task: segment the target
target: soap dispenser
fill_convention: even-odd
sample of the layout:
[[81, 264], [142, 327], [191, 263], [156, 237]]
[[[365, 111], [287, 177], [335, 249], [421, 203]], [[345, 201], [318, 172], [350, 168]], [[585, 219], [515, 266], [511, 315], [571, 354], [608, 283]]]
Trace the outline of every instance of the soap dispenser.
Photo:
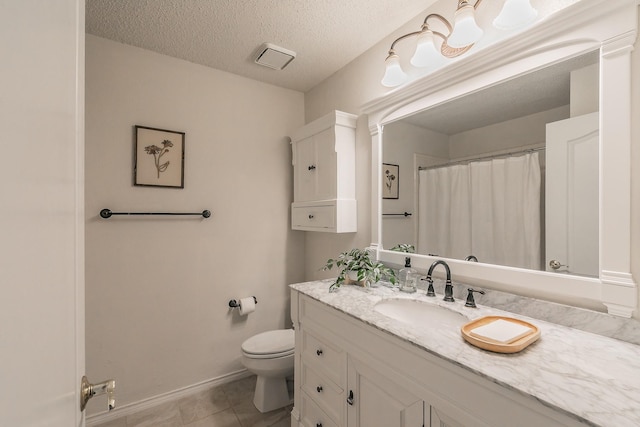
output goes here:
[[400, 291], [410, 293], [416, 292], [417, 271], [411, 267], [411, 258], [406, 256], [405, 261], [405, 266], [400, 270], [399, 275]]

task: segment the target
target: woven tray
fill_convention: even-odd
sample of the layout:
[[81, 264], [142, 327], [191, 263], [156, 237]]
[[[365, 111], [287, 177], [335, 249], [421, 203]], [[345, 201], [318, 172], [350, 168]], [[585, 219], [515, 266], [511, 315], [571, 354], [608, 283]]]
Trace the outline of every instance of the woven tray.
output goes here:
[[[486, 316], [472, 321], [466, 324], [461, 327], [461, 333], [464, 339], [471, 344], [477, 347], [494, 352], [501, 353], [515, 353], [521, 351], [534, 342], [538, 340], [541, 334], [538, 327], [528, 322], [518, 319], [501, 316]], [[511, 322], [531, 328], [531, 332], [510, 343], [501, 343], [491, 340], [487, 340], [477, 336], [472, 335], [470, 331], [480, 326], [485, 325], [500, 319]]]

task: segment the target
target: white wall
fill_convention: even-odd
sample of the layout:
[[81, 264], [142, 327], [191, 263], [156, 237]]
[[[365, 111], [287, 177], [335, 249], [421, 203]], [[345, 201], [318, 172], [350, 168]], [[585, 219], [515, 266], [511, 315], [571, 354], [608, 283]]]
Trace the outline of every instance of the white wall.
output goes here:
[[[88, 35], [86, 51], [86, 320], [87, 376], [96, 380], [116, 378], [119, 406], [239, 371], [241, 341], [258, 332], [290, 325], [288, 284], [303, 280], [304, 233], [290, 231], [289, 208], [292, 198], [291, 148], [286, 135], [303, 124], [303, 93], [283, 89], [158, 54]], [[135, 124], [186, 132], [185, 189], [138, 187], [132, 185], [133, 128]], [[118, 211], [212, 211], [212, 218], [146, 217], [100, 219], [98, 213], [103, 207]], [[229, 311], [228, 300], [251, 295], [258, 297], [257, 311], [245, 319]], [[90, 413], [103, 410], [102, 401], [90, 403]]]
[[[337, 73], [305, 94], [305, 115], [308, 122], [333, 109], [340, 109], [354, 113], [359, 113], [363, 104], [388, 92], [380, 83], [384, 69], [383, 62], [392, 41], [401, 35], [419, 29], [425, 15], [422, 14], [373, 47]], [[306, 279], [312, 279], [332, 276], [331, 272], [319, 272], [318, 268], [325, 259], [351, 247], [367, 245], [370, 241], [371, 231], [371, 220], [370, 216], [371, 196], [370, 180], [371, 176], [371, 140], [366, 116], [361, 116], [358, 121], [357, 138], [357, 195], [359, 212], [358, 232], [348, 237], [310, 234], [306, 238], [305, 253]], [[632, 167], [632, 228], [631, 245], [632, 273], [636, 279], [640, 276], [640, 167]], [[640, 115], [640, 55], [637, 48], [632, 55], [633, 97], [632, 113], [634, 117]], [[537, 3], [540, 16], [545, 16], [576, 1], [558, 1], [546, 0]], [[632, 136], [634, 141], [631, 156], [632, 165], [640, 165], [640, 121], [635, 121]], [[429, 12], [442, 10], [442, 2], [438, 2]], [[640, 313], [636, 312], [634, 316], [640, 319]]]
[[544, 145], [546, 138], [546, 124], [569, 118], [569, 105], [549, 110], [467, 131], [452, 135], [449, 140], [450, 159], [464, 159], [502, 151]]
[[599, 107], [599, 64], [594, 64], [571, 72], [570, 84], [571, 108], [570, 116], [574, 117], [598, 111]]

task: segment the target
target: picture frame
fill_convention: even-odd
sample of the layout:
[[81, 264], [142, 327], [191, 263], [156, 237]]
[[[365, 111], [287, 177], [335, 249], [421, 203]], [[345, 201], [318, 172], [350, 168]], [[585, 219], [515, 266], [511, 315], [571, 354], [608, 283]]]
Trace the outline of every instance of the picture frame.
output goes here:
[[182, 132], [136, 125], [135, 130], [134, 173], [134, 186], [184, 188], [184, 171], [185, 133]]
[[382, 172], [382, 199], [399, 199], [399, 165], [394, 164], [382, 163], [383, 167]]

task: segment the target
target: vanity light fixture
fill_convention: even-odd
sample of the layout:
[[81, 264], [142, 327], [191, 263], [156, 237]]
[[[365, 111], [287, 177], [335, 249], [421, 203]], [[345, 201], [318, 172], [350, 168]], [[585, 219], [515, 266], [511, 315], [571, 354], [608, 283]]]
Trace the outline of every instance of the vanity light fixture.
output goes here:
[[[454, 16], [453, 25], [440, 14], [430, 14], [425, 18], [420, 31], [412, 32], [399, 37], [392, 43], [385, 61], [386, 70], [381, 83], [385, 86], [390, 87], [399, 86], [407, 80], [408, 76], [401, 67], [399, 57], [394, 50], [395, 46], [399, 41], [416, 36], [417, 40], [415, 53], [409, 62], [416, 67], [426, 67], [435, 68], [440, 65], [448, 58], [454, 58], [467, 52], [482, 37], [484, 32], [478, 25], [475, 18], [475, 11], [483, 0], [476, 0], [475, 4], [471, 5], [468, 0], [459, 0], [457, 9]], [[505, 0], [502, 10], [492, 23], [496, 28], [502, 30], [510, 30], [525, 26], [534, 21], [537, 16], [537, 12], [531, 5], [529, 0]], [[434, 19], [440, 21], [446, 29], [447, 34], [431, 29], [427, 22]], [[443, 40], [438, 50], [435, 42], [436, 36]]]

